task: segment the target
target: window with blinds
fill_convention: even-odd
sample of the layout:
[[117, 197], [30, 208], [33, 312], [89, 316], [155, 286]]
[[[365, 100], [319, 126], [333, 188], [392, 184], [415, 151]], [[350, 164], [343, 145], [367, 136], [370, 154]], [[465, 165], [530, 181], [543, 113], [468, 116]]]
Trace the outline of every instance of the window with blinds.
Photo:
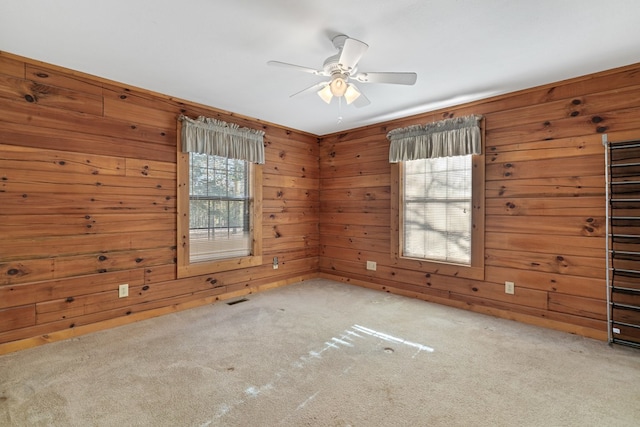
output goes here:
[[403, 162], [402, 169], [402, 256], [412, 258], [467, 265], [471, 265], [472, 205], [472, 155], [413, 160]]
[[189, 229], [190, 239], [190, 262], [197, 262], [251, 255], [250, 198], [249, 162], [225, 157], [194, 153], [190, 153]]
[[179, 278], [199, 276], [216, 272], [241, 269], [262, 265], [262, 166], [264, 162], [264, 131], [240, 127], [239, 125], [201, 116], [195, 119], [180, 115], [178, 121], [176, 192], [177, 196], [177, 241], [176, 252], [177, 274]]

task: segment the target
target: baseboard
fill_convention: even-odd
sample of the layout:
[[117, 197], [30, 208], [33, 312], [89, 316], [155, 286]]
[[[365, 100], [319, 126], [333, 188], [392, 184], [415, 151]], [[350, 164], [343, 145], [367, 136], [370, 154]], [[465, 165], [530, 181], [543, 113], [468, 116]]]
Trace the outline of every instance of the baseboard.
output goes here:
[[247, 287], [237, 291], [199, 299], [187, 302], [154, 309], [116, 318], [76, 327], [53, 332], [34, 337], [9, 342], [0, 344], [0, 355], [6, 354], [50, 343], [64, 340], [136, 322], [217, 302], [235, 298], [284, 286], [319, 277], [315, 272], [261, 285]]
[[532, 325], [565, 332], [603, 341], [609, 340], [605, 330], [600, 330], [535, 316], [492, 307], [478, 305], [465, 302], [443, 298], [411, 291], [407, 291], [390, 286], [377, 284], [361, 280], [323, 273], [319, 273], [319, 277], [340, 282], [359, 286], [409, 297], [479, 313]]
[[150, 310], [86, 325], [54, 332], [38, 336], [0, 344], [0, 355], [14, 352], [34, 347], [128, 324], [180, 311], [260, 292], [316, 278], [321, 278], [409, 297], [501, 318], [517, 321], [523, 323], [561, 331], [603, 341], [609, 340], [605, 331], [571, 324], [516, 312], [432, 296], [368, 282], [325, 273], [311, 273], [269, 283], [245, 288], [232, 292]]

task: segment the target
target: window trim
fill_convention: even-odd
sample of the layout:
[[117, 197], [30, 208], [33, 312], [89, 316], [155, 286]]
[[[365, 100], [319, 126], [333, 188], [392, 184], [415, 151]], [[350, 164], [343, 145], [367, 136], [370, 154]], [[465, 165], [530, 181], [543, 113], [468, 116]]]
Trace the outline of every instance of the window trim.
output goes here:
[[[177, 278], [183, 278], [225, 271], [257, 266], [262, 265], [262, 173], [263, 169], [262, 165], [255, 164], [250, 162], [250, 194], [251, 198], [250, 207], [250, 214], [251, 222], [250, 227], [252, 238], [252, 255], [247, 256], [191, 263], [189, 255], [189, 174], [190, 170], [189, 159], [189, 153], [183, 153], [180, 148], [181, 142], [179, 136], [177, 147], [177, 272]], [[180, 128], [177, 135], [181, 135]]]
[[401, 204], [403, 183], [402, 162], [390, 163], [391, 171], [391, 250], [390, 254], [393, 265], [401, 268], [421, 271], [427, 273], [436, 273], [449, 276], [463, 277], [471, 279], [484, 280], [485, 273], [484, 269], [485, 197], [485, 154], [472, 155], [472, 198], [471, 265], [465, 265], [406, 257], [402, 256], [403, 239], [402, 235], [403, 211]]

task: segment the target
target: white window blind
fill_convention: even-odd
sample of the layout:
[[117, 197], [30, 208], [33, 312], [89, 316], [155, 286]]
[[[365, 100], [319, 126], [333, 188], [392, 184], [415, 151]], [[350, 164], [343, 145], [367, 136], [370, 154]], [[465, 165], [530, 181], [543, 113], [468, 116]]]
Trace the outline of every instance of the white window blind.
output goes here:
[[469, 265], [471, 261], [472, 193], [472, 155], [414, 160], [403, 162], [403, 245], [402, 252], [405, 257], [426, 259], [444, 262]]

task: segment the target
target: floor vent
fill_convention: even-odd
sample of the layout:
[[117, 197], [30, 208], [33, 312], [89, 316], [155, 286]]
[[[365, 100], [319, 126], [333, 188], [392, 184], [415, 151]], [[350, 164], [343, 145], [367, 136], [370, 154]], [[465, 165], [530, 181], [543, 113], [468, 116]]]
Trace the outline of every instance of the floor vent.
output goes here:
[[233, 305], [238, 304], [249, 300], [246, 298], [241, 298], [241, 299], [233, 301], [227, 303], [227, 305]]

